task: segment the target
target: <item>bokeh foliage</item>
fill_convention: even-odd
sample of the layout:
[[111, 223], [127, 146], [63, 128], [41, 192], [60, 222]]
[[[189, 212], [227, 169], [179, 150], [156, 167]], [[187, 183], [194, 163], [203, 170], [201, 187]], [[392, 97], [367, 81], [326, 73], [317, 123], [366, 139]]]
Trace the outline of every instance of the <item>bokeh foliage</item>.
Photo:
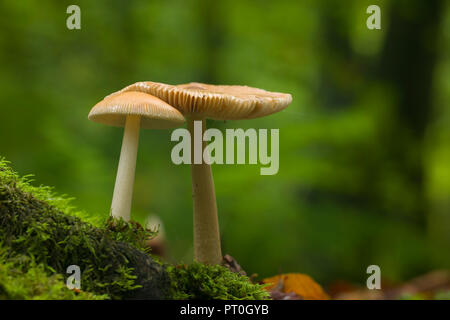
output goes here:
[[[149, 80], [174, 84], [194, 81], [227, 84], [243, 84], [292, 94], [294, 103], [285, 111], [263, 119], [207, 123], [218, 128], [280, 128], [280, 172], [274, 176], [261, 176], [257, 165], [213, 165], [224, 251], [233, 255], [248, 272], [268, 276], [281, 272], [304, 272], [324, 283], [340, 278], [363, 282], [368, 264], [379, 264], [386, 279], [402, 280], [432, 268], [450, 268], [450, 80], [450, 7], [445, 1], [252, 1], [248, 0], [88, 1], [16, 1], [2, 0], [0, 6], [0, 155], [5, 156], [21, 174], [35, 174], [37, 181], [75, 197], [75, 204], [87, 212], [106, 218], [109, 210], [122, 135], [121, 129], [98, 125], [87, 120], [89, 109], [106, 95], [136, 81]], [[170, 131], [141, 131], [132, 216], [142, 223], [149, 214], [157, 214], [165, 224], [171, 261], [191, 262], [192, 257], [192, 210], [189, 166], [175, 166], [170, 159]], [[366, 29], [366, 6], [376, 3], [382, 8], [382, 30]], [[82, 29], [71, 31], [66, 28], [66, 7], [75, 3], [81, 7]]]

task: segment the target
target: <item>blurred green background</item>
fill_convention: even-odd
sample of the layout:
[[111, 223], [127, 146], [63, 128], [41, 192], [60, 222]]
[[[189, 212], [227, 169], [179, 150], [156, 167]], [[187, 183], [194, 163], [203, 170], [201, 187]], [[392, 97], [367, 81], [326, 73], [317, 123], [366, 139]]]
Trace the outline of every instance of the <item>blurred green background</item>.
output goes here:
[[[75, 197], [74, 204], [93, 215], [108, 216], [121, 144], [122, 130], [89, 122], [87, 116], [90, 108], [108, 94], [134, 82], [147, 80], [176, 84], [194, 81], [218, 84], [240, 84], [293, 94], [293, 103], [286, 111], [261, 119], [207, 123], [210, 128], [280, 128], [280, 170], [276, 176], [259, 175], [260, 165], [213, 165], [224, 253], [233, 255], [247, 272], [267, 276], [283, 272], [304, 272], [325, 284], [340, 279], [365, 284], [367, 265], [378, 264], [386, 280], [401, 281], [435, 268], [450, 268], [450, 3], [446, 1], [267, 1], [233, 0], [99, 1], [1, 0], [0, 7], [0, 155], [6, 157], [20, 174], [35, 174], [36, 183], [54, 186], [58, 192]], [[176, 166], [171, 162], [170, 152], [175, 143], [170, 141], [171, 131], [141, 131], [132, 216], [143, 223], [149, 214], [158, 215], [165, 225], [169, 261], [188, 262], [192, 261], [192, 212], [190, 170], [186, 165]], [[368, 30], [366, 7], [375, 3], [381, 7], [382, 30]], [[68, 30], [66, 9], [72, 3], [81, 7], [81, 30]]]

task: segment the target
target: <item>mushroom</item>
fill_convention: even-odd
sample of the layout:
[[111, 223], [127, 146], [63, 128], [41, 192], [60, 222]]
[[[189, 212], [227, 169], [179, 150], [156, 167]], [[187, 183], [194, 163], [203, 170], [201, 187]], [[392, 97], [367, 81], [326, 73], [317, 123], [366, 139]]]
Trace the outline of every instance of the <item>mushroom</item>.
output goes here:
[[[211, 85], [199, 83], [191, 83], [174, 86], [155, 82], [137, 82], [113, 94], [120, 94], [124, 92], [145, 92], [158, 97], [181, 111], [186, 118], [191, 136], [191, 156], [192, 158], [195, 138], [194, 121], [202, 121], [203, 133], [205, 129], [205, 118], [219, 120], [248, 119], [266, 116], [286, 108], [292, 102], [291, 94], [272, 92], [246, 86]], [[191, 168], [194, 215], [194, 256], [197, 261], [208, 264], [219, 264], [222, 260], [216, 201], [213, 178], [210, 165], [206, 163], [197, 164], [191, 161]], [[203, 142], [202, 155], [205, 144]]]
[[90, 112], [88, 118], [92, 121], [112, 126], [124, 127], [124, 133], [120, 157], [111, 207], [111, 215], [116, 218], [121, 218], [126, 221], [130, 221], [130, 214], [134, 181], [140, 128], [145, 129], [165, 129], [179, 126], [184, 123], [185, 119], [179, 111], [163, 101], [149, 94], [138, 92], [123, 92], [123, 93], [105, 98], [93, 107]]

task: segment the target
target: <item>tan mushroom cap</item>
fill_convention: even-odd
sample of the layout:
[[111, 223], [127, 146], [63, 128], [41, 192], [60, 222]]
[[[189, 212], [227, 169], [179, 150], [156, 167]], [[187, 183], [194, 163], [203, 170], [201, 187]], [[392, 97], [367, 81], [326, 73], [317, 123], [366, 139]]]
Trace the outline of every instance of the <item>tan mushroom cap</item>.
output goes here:
[[120, 94], [110, 95], [95, 105], [91, 110], [88, 117], [92, 121], [112, 126], [124, 127], [127, 115], [136, 115], [141, 116], [141, 123], [140, 127], [144, 129], [165, 129], [179, 126], [185, 122], [184, 116], [175, 108], [158, 98], [146, 93], [140, 92], [121, 92]]
[[112, 96], [124, 92], [134, 91], [139, 92], [145, 92], [156, 96], [178, 109], [185, 115], [197, 117], [202, 117], [220, 120], [247, 119], [261, 117], [275, 113], [284, 109], [291, 103], [292, 99], [291, 95], [277, 92], [271, 92], [253, 87], [233, 85], [212, 85], [193, 82], [174, 86], [166, 84], [147, 81], [149, 82], [138, 82], [129, 86], [111, 95]]

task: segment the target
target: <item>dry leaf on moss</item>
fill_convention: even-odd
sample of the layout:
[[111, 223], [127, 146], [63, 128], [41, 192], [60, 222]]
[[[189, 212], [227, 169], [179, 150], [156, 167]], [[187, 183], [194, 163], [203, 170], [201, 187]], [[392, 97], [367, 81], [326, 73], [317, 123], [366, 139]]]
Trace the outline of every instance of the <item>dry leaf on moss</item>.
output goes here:
[[227, 254], [223, 257], [222, 265], [226, 267], [231, 271], [242, 275], [244, 276], [248, 275], [246, 273], [233, 257]]

